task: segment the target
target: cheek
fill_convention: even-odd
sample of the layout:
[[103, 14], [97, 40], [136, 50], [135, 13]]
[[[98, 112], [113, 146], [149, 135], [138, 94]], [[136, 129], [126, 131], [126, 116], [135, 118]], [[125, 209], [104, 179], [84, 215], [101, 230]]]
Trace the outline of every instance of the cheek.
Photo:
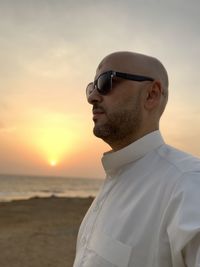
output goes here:
[[118, 104], [120, 106], [132, 105], [131, 104], [131, 103], [135, 103], [137, 101], [140, 94], [140, 91], [133, 87], [126, 85], [128, 86], [118, 87], [117, 87], [115, 91], [113, 93], [113, 103]]
[[107, 96], [104, 100], [104, 105], [107, 117], [108, 117], [113, 114], [122, 112], [126, 110], [129, 110], [134, 112], [136, 110], [140, 110], [141, 113], [142, 111], [142, 101], [143, 103], [141, 91], [136, 88], [131, 88], [129, 85], [129, 88], [120, 88], [116, 87], [112, 92], [111, 94]]

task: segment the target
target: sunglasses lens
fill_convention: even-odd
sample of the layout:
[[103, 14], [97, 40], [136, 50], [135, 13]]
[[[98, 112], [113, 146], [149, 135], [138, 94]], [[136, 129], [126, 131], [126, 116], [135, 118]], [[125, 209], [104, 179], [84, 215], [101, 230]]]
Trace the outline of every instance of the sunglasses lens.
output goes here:
[[90, 94], [91, 94], [93, 90], [93, 83], [89, 83], [87, 87], [86, 88], [86, 95], [88, 98]]
[[105, 73], [101, 75], [100, 75], [97, 81], [97, 88], [100, 94], [104, 95], [108, 93], [111, 89], [112, 86], [111, 77], [110, 73]]

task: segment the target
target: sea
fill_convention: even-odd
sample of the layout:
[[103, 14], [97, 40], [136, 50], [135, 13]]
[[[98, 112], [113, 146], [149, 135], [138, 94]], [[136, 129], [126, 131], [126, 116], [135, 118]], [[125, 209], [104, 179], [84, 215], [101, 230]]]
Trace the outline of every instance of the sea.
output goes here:
[[62, 177], [35, 176], [27, 175], [16, 175], [0, 174], [0, 202], [8, 202], [14, 200], [29, 199], [35, 197], [49, 197], [53, 196], [58, 197], [95, 197], [100, 187], [103, 182], [103, 179], [86, 178]]

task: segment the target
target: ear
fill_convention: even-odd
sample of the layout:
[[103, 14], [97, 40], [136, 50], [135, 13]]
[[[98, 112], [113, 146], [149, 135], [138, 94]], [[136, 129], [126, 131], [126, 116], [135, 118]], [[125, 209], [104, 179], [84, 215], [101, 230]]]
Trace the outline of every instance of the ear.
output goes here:
[[162, 87], [160, 82], [159, 81], [155, 81], [151, 83], [147, 89], [145, 103], [145, 108], [148, 110], [152, 110], [158, 106], [159, 106], [162, 94]]

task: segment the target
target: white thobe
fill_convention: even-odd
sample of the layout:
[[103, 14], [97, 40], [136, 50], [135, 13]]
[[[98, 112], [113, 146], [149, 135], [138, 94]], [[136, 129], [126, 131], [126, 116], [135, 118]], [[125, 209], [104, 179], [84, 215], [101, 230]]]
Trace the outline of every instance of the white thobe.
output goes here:
[[165, 144], [158, 130], [147, 135], [126, 147], [118, 151], [105, 153], [102, 159], [102, 161], [106, 174], [106, 178], [96, 198], [87, 213], [80, 227], [78, 236], [75, 262], [73, 267], [186, 267], [200, 267], [200, 160], [190, 155], [175, 149]]

